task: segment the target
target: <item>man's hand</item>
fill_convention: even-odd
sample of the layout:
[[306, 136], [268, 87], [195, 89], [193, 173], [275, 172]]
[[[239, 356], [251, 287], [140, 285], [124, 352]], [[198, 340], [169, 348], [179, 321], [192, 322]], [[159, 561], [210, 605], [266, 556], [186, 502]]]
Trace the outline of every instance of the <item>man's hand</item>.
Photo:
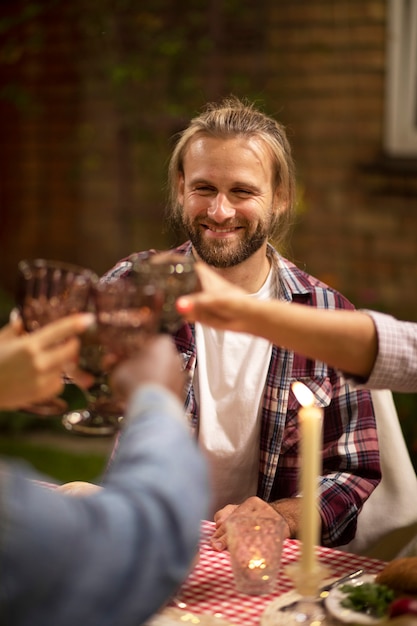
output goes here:
[[216, 524], [216, 529], [211, 538], [211, 545], [216, 550], [221, 551], [227, 549], [227, 543], [226, 522], [232, 516], [265, 517], [276, 518], [277, 515], [285, 521], [284, 539], [290, 537], [290, 530], [286, 520], [272, 505], [257, 497], [254, 496], [249, 498], [240, 505], [228, 505], [217, 512], [214, 516], [214, 520]]

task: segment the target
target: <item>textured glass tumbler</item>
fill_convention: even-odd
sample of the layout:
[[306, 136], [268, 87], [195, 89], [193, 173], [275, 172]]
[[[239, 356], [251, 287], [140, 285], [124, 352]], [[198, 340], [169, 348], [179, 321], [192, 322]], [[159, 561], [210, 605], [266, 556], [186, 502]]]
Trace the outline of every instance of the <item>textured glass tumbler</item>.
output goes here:
[[16, 302], [26, 330], [30, 332], [35, 330], [50, 322], [71, 314], [87, 310], [90, 302], [91, 292], [93, 286], [98, 279], [97, 275], [90, 270], [73, 264], [39, 258], [32, 260], [21, 260], [18, 265], [18, 277], [16, 293]]
[[237, 591], [245, 594], [256, 595], [269, 594], [274, 592], [280, 567], [283, 543], [284, 523], [280, 518], [251, 517], [235, 515], [226, 522], [228, 547], [230, 555], [232, 568]]
[[115, 363], [122, 361], [133, 356], [140, 351], [146, 341], [157, 332], [160, 315], [160, 304], [156, 297], [156, 289], [149, 285], [142, 286], [130, 277], [123, 277], [107, 282], [98, 282], [92, 291], [93, 309], [96, 315], [96, 326], [86, 331], [81, 337], [80, 367], [95, 376], [94, 385], [86, 391], [87, 408], [69, 411], [64, 415], [63, 422], [66, 429], [76, 434], [108, 436], [114, 435], [122, 424], [125, 407], [123, 402], [114, 397], [108, 382], [108, 375]]
[[194, 259], [190, 256], [162, 252], [154, 254], [147, 259], [135, 262], [132, 269], [132, 275], [139, 285], [152, 285], [158, 292], [161, 305], [159, 332], [174, 333], [185, 323], [176, 309], [176, 301], [180, 296], [201, 290], [200, 282], [196, 273]]

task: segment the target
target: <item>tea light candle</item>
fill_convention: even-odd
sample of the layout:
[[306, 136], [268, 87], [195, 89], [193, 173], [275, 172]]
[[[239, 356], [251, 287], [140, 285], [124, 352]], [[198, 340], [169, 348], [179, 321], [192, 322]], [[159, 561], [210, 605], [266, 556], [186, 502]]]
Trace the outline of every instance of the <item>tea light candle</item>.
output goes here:
[[301, 560], [300, 567], [303, 574], [309, 576], [316, 572], [317, 566], [315, 550], [320, 538], [320, 518], [318, 510], [318, 494], [317, 483], [321, 465], [321, 435], [323, 412], [319, 407], [314, 406], [314, 395], [303, 383], [295, 382], [292, 387], [294, 393], [301, 406], [298, 415], [300, 422], [301, 444], [301, 461], [300, 486], [302, 498], [301, 505], [300, 537], [301, 543]]
[[262, 570], [266, 568], [266, 562], [264, 558], [260, 557], [253, 557], [249, 562], [247, 567], [251, 570]]

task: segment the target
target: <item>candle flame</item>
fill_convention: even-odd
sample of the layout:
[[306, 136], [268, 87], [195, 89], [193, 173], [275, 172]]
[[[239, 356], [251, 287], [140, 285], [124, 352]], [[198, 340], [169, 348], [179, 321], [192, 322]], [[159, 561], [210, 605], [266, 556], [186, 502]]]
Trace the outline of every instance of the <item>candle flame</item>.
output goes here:
[[249, 569], [265, 569], [266, 567], [266, 562], [264, 558], [260, 557], [259, 558], [255, 557], [249, 561], [248, 566]]
[[304, 407], [314, 406], [314, 396], [308, 387], [301, 382], [297, 381], [292, 384], [292, 389], [296, 398], [300, 404]]

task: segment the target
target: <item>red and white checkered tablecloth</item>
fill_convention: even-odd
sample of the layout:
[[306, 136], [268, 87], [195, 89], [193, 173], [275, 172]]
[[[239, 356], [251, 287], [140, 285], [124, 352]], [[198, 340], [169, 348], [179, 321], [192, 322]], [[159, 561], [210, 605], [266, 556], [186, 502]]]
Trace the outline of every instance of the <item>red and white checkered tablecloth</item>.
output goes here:
[[[196, 614], [207, 614], [216, 615], [234, 624], [245, 626], [258, 626], [262, 614], [267, 606], [278, 596], [294, 589], [293, 583], [283, 572], [284, 567], [299, 560], [299, 542], [295, 540], [286, 540], [284, 544], [281, 570], [278, 578], [276, 590], [274, 594], [260, 596], [250, 596], [236, 592], [228, 551], [218, 553], [210, 547], [209, 539], [214, 530], [214, 523], [206, 521], [202, 525], [202, 533], [200, 547], [200, 560], [176, 596], [176, 604], [183, 602], [187, 610]], [[320, 547], [318, 551], [319, 562], [329, 570], [329, 578], [340, 577], [361, 568], [370, 574], [376, 574], [385, 566], [384, 562], [332, 549]]]

